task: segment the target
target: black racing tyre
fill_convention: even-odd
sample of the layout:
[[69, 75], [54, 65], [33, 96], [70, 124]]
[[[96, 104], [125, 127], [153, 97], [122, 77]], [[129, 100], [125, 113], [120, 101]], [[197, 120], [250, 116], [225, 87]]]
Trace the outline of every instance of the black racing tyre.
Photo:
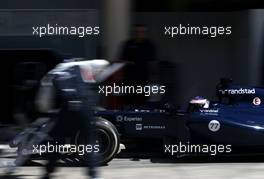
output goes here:
[[[99, 145], [99, 149], [100, 149], [98, 153], [94, 153], [94, 163], [97, 165], [105, 165], [112, 160], [115, 156], [119, 149], [120, 142], [120, 138], [118, 132], [116, 128], [112, 123], [105, 119], [101, 118], [96, 118], [95, 127], [94, 132], [96, 133], [95, 136], [95, 144]], [[77, 133], [75, 137], [75, 144], [78, 145], [84, 144], [84, 137], [82, 133], [78, 132]], [[86, 163], [89, 162], [89, 158], [91, 158], [87, 155], [79, 155], [78, 158], [84, 162], [82, 163]]]

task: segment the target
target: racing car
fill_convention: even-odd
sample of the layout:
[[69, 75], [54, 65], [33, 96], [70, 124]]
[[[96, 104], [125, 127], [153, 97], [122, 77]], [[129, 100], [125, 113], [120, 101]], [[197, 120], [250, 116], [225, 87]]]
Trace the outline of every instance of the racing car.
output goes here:
[[[143, 107], [134, 107], [129, 109], [119, 110], [109, 110], [101, 108], [95, 111], [96, 121], [94, 125], [98, 136], [97, 140], [101, 147], [98, 159], [98, 164], [104, 164], [110, 162], [120, 151], [120, 145], [126, 146], [124, 151], [136, 152], [144, 156], [151, 152], [172, 156], [185, 155], [216, 155], [240, 153], [248, 153], [263, 152], [264, 146], [264, 121], [262, 117], [264, 110], [262, 102], [264, 95], [264, 89], [256, 87], [236, 85], [229, 79], [221, 79], [220, 83], [216, 86], [217, 101], [211, 101], [203, 97], [198, 96], [191, 99], [186, 109], [176, 109], [168, 104], [161, 105], [156, 107], [146, 105]], [[19, 147], [18, 151], [23, 151], [23, 147], [31, 140], [27, 139], [40, 131], [48, 132], [48, 130], [44, 130], [48, 125], [50, 120], [45, 120], [44, 122], [40, 122], [29, 130], [18, 135], [10, 144], [13, 147]], [[76, 145], [82, 143], [82, 134], [77, 130], [71, 141]], [[74, 155], [67, 155], [70, 160], [80, 162], [87, 160], [87, 158]], [[72, 66], [67, 63], [62, 69], [68, 66]], [[79, 65], [83, 63], [72, 63], [75, 65]], [[114, 68], [114, 72], [120, 68]]]
[[264, 145], [263, 137], [264, 133], [264, 123], [262, 115], [264, 111], [262, 101], [264, 94], [264, 89], [255, 87], [237, 85], [233, 84], [232, 79], [221, 79], [220, 83], [216, 87], [217, 101], [209, 101], [208, 99], [198, 96], [190, 100], [188, 107], [184, 110], [174, 108], [167, 104], [164, 105], [159, 108], [149, 109], [145, 108], [125, 110], [110, 110], [100, 111], [95, 114], [101, 117], [112, 123], [116, 130], [120, 134], [121, 142], [126, 146], [126, 150], [134, 151], [138, 151], [142, 153], [154, 152], [158, 152], [172, 156], [191, 155], [227, 155], [238, 154], [263, 153]]

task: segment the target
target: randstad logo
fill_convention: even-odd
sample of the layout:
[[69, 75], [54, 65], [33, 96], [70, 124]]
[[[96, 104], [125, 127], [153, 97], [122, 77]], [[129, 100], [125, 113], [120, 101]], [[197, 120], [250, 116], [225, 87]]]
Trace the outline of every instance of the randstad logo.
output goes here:
[[219, 92], [224, 95], [225, 94], [229, 94], [233, 95], [240, 94], [255, 94], [256, 92], [255, 93], [255, 88], [249, 89], [241, 88], [239, 89], [226, 89], [224, 90], [220, 89]]

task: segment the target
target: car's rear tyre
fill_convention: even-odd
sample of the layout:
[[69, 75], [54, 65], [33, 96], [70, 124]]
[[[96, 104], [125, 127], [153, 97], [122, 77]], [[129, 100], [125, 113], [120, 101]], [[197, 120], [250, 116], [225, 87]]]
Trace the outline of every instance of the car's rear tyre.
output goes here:
[[[95, 138], [93, 144], [99, 146], [99, 152], [94, 152], [93, 158], [94, 164], [99, 165], [105, 165], [113, 159], [119, 150], [120, 140], [118, 132], [114, 125], [110, 122], [109, 121], [102, 118], [96, 118], [96, 121], [94, 125], [95, 129], [94, 130], [95, 134]], [[85, 143], [84, 140], [84, 136], [81, 132], [77, 132], [76, 136], [75, 137], [75, 144], [78, 145], [82, 145]], [[78, 155], [79, 160], [80, 160], [84, 163], [88, 163], [91, 158], [91, 155], [87, 154], [88, 155]]]

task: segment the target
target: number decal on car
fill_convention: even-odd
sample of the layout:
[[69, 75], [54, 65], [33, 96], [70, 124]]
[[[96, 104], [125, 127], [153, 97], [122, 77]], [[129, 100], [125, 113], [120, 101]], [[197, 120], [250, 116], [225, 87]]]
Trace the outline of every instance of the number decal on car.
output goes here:
[[215, 120], [211, 120], [208, 125], [209, 130], [213, 132], [215, 132], [219, 130], [220, 129], [220, 125], [219, 121]]

